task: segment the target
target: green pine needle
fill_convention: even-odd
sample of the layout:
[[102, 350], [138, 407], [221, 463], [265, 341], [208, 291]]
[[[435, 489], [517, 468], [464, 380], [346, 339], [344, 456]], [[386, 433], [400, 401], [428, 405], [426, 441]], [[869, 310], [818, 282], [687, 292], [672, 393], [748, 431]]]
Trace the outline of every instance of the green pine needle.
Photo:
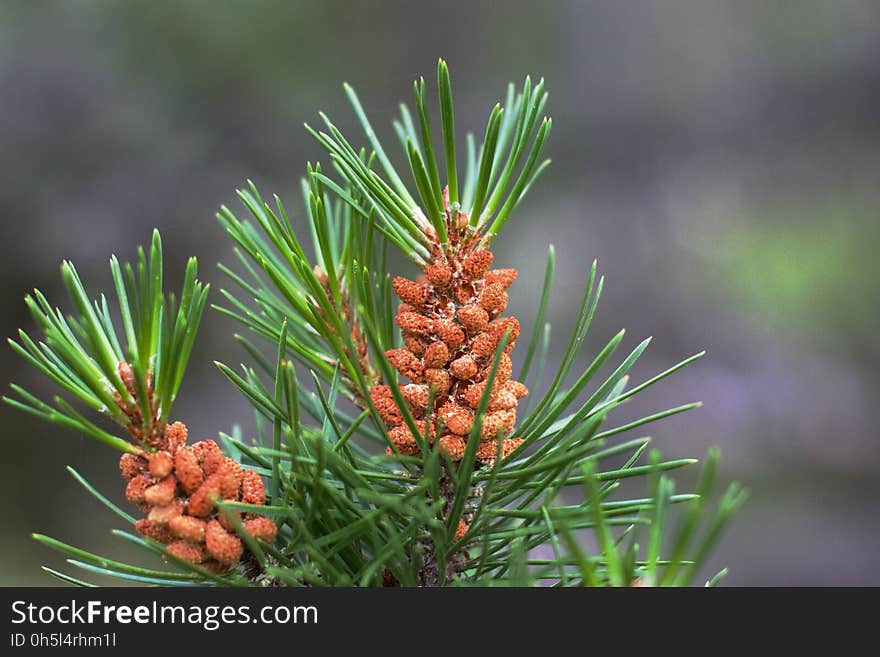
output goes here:
[[[181, 385], [207, 299], [208, 287], [197, 279], [196, 259], [189, 259], [179, 300], [163, 291], [163, 265], [162, 244], [159, 232], [154, 230], [148, 259], [143, 249], [139, 249], [137, 265], [121, 265], [114, 255], [110, 263], [123, 330], [120, 336], [116, 330], [107, 299], [102, 295], [93, 302], [74, 266], [65, 260], [61, 268], [62, 278], [76, 313], [68, 317], [52, 306], [37, 289], [25, 301], [43, 334], [39, 343], [22, 330], [18, 341], [10, 340], [10, 347], [54, 383], [94, 411], [109, 417], [130, 431], [135, 428], [134, 442], [160, 431], [167, 421]], [[137, 452], [137, 445], [110, 433], [82, 415], [61, 397], [55, 397], [53, 406], [40, 400], [20, 387], [13, 385], [12, 389], [20, 399], [4, 397], [5, 402], [59, 425], [77, 430], [121, 452]], [[121, 373], [123, 362], [130, 366], [131, 378], [128, 384]]]

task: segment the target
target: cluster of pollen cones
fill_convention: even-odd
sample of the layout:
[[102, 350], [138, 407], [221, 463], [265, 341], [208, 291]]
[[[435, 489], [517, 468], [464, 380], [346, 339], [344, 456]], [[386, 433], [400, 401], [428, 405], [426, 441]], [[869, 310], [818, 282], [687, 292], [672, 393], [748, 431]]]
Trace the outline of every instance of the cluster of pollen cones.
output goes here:
[[[473, 250], [461, 258], [451, 258], [426, 266], [424, 274], [415, 281], [400, 277], [393, 279], [393, 289], [401, 301], [395, 320], [402, 332], [405, 347], [385, 352], [394, 369], [412, 382], [402, 386], [401, 391], [421, 433], [432, 443], [439, 439], [439, 450], [455, 461], [462, 459], [474, 420], [474, 414], [487, 385], [494, 354], [503, 336], [508, 333], [508, 341], [501, 357], [482, 422], [477, 460], [484, 465], [492, 465], [498, 457], [504, 458], [521, 444], [521, 439], [508, 438], [515, 430], [517, 401], [528, 393], [526, 386], [511, 379], [512, 367], [510, 357], [520, 330], [516, 317], [500, 317], [508, 302], [507, 289], [518, 275], [515, 269], [490, 269], [494, 257], [489, 250]], [[372, 402], [387, 425], [389, 438], [398, 452], [404, 455], [421, 454], [419, 444], [405, 422], [388, 385], [376, 385], [369, 390]], [[428, 416], [428, 402], [433, 397], [433, 412]]]
[[[140, 534], [165, 544], [168, 553], [216, 572], [222, 572], [240, 560], [244, 553], [244, 545], [228, 517], [216, 508], [219, 500], [264, 505], [265, 491], [262, 479], [255, 471], [242, 467], [233, 459], [224, 455], [215, 441], [207, 439], [187, 446], [187, 427], [179, 421], [161, 427], [148, 443], [151, 450], [123, 454], [119, 462], [121, 473], [128, 481], [125, 493], [127, 499], [147, 515], [134, 525]], [[254, 537], [272, 543], [278, 530], [272, 520], [256, 513], [236, 513], [245, 531]]]

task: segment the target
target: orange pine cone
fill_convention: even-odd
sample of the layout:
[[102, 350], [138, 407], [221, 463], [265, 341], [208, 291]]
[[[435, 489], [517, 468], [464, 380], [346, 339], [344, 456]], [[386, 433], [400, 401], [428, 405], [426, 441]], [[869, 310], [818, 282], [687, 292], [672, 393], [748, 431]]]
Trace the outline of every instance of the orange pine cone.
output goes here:
[[388, 351], [385, 355], [391, 365], [403, 375], [417, 383], [423, 381], [423, 372], [424, 368], [422, 363], [413, 353], [406, 349], [393, 349]]
[[275, 541], [277, 533], [277, 528], [274, 522], [268, 518], [264, 517], [259, 517], [249, 520], [244, 523], [244, 529], [255, 538], [271, 543]]
[[451, 318], [444, 317], [434, 320], [433, 325], [433, 335], [446, 344], [450, 350], [454, 350], [461, 346], [465, 339], [465, 334], [461, 327]]
[[174, 537], [164, 525], [156, 524], [146, 518], [138, 520], [135, 524], [135, 528], [138, 533], [146, 537], [157, 541], [164, 544], [167, 544], [174, 540]]
[[[138, 533], [167, 545], [167, 554], [198, 564], [214, 572], [221, 572], [237, 562], [244, 553], [244, 547], [233, 526], [216, 508], [216, 502], [221, 499], [243, 502], [257, 506], [265, 504], [265, 488], [261, 477], [254, 471], [243, 467], [233, 459], [224, 455], [214, 440], [200, 441], [189, 447], [185, 446], [187, 427], [178, 421], [165, 427], [159, 449], [152, 453], [143, 455], [123, 454], [119, 462], [120, 472], [127, 480], [126, 497], [148, 515], [134, 525]], [[277, 536], [277, 527], [271, 519], [252, 512], [245, 515], [244, 530], [259, 539], [272, 543]], [[380, 390], [376, 397], [383, 397]]]
[[383, 421], [391, 425], [395, 425], [400, 424], [403, 420], [401, 413], [394, 401], [390, 388], [385, 385], [375, 385], [370, 390], [370, 397], [377, 412]]
[[158, 482], [148, 487], [144, 491], [144, 501], [148, 504], [155, 506], [161, 506], [169, 504], [174, 498], [177, 485], [176, 477], [168, 476]]
[[[443, 341], [438, 340], [430, 344], [426, 349], [423, 356], [424, 368], [443, 368], [449, 360], [450, 353], [449, 349]], [[378, 387], [388, 387], [386, 386], [375, 386]]]
[[395, 277], [392, 282], [392, 287], [395, 293], [404, 303], [413, 306], [419, 306], [423, 304], [427, 301], [429, 294], [428, 288], [415, 282], [402, 277]]
[[263, 505], [265, 502], [265, 487], [262, 479], [257, 473], [252, 470], [245, 470], [242, 482], [242, 502], [255, 505]]
[[184, 539], [194, 543], [201, 543], [204, 539], [207, 524], [204, 520], [189, 516], [182, 515], [171, 519], [168, 523], [168, 527], [172, 534], [181, 539]]
[[205, 475], [209, 476], [215, 473], [220, 467], [225, 457], [216, 442], [210, 439], [197, 442], [192, 445], [192, 448], [197, 457]]
[[404, 398], [410, 405], [414, 409], [420, 411], [425, 411], [429, 400], [430, 394], [429, 386], [421, 384], [408, 384], [401, 387], [401, 393]]
[[486, 272], [484, 279], [487, 285], [496, 283], [502, 286], [505, 290], [511, 286], [517, 277], [518, 273], [516, 269], [509, 268], [507, 269], [502, 269], [490, 270]]
[[182, 501], [176, 500], [164, 506], [153, 506], [150, 510], [147, 517], [150, 522], [160, 525], [165, 526], [173, 519], [182, 515], [184, 508]]
[[152, 483], [152, 478], [148, 475], [144, 474], [140, 474], [133, 477], [129, 482], [126, 488], [125, 493], [126, 499], [133, 504], [140, 504], [145, 502], [145, 491]]
[[219, 494], [222, 499], [235, 500], [239, 499], [239, 493], [243, 476], [243, 472], [241, 466], [233, 459], [229, 457], [224, 457], [222, 464], [216, 473], [219, 481]]
[[433, 389], [438, 396], [446, 395], [449, 391], [451, 384], [451, 378], [449, 373], [446, 369], [440, 368], [431, 368], [424, 371], [424, 379], [428, 386]]
[[473, 251], [464, 261], [462, 265], [462, 273], [471, 281], [475, 281], [484, 277], [492, 263], [494, 258], [493, 254], [489, 250]]
[[205, 532], [205, 546], [209, 554], [221, 564], [231, 565], [241, 558], [243, 551], [243, 546], [239, 537], [232, 534], [222, 527], [218, 520], [215, 519], [208, 522]]
[[197, 517], [208, 517], [214, 512], [216, 499], [219, 497], [219, 477], [209, 476], [194, 494], [190, 496], [187, 514]]
[[174, 459], [170, 452], [164, 450], [160, 450], [149, 456], [149, 468], [150, 472], [154, 477], [161, 478], [167, 477], [171, 472], [174, 466]]
[[440, 264], [435, 264], [430, 266], [426, 270], [426, 277], [435, 288], [444, 289], [449, 286], [453, 278], [453, 274], [452, 270], [448, 265]]
[[475, 377], [479, 370], [477, 363], [473, 356], [466, 354], [451, 362], [449, 368], [450, 373], [457, 379], [462, 380], [469, 380]]
[[207, 557], [206, 553], [201, 544], [197, 544], [190, 542], [181, 540], [169, 544], [166, 548], [167, 552], [183, 560], [198, 564], [204, 561]]
[[485, 331], [488, 326], [489, 318], [487, 311], [478, 305], [466, 305], [459, 309], [457, 315], [459, 321], [466, 330], [470, 333], [475, 333]]
[[120, 471], [125, 478], [130, 480], [138, 475], [144, 474], [147, 469], [147, 460], [140, 456], [130, 453], [126, 453], [121, 456], [119, 463]]
[[439, 449], [441, 453], [446, 455], [454, 461], [459, 461], [463, 457], [467, 443], [462, 437], [454, 435], [446, 435], [441, 438], [439, 442]]
[[181, 422], [175, 422], [166, 426], [164, 430], [163, 435], [166, 450], [173, 454], [179, 449], [185, 445], [188, 435], [188, 431], [186, 425]]
[[[429, 424], [433, 432], [446, 431], [440, 439], [440, 449], [452, 459], [460, 460], [474, 421], [474, 410], [479, 405], [499, 342], [507, 335], [506, 347], [500, 357], [481, 430], [481, 445], [477, 457], [479, 462], [486, 465], [494, 462], [498, 453], [503, 456], [510, 451], [504, 438], [515, 430], [517, 401], [529, 392], [521, 383], [511, 380], [513, 368], [510, 356], [521, 330], [517, 318], [500, 316], [508, 302], [507, 290], [518, 276], [515, 269], [491, 269], [494, 258], [490, 251], [473, 247], [463, 232], [455, 232], [459, 251], [444, 253], [438, 242], [434, 261], [426, 266], [424, 274], [415, 281], [400, 277], [393, 278], [392, 287], [401, 301], [395, 320], [402, 332], [405, 347], [386, 351], [386, 357], [397, 372], [412, 382], [401, 385], [401, 392], [422, 431]], [[401, 454], [419, 455], [418, 441], [410, 433], [387, 385], [379, 384], [370, 389], [371, 400], [388, 428], [388, 439]], [[434, 412], [426, 418], [428, 398], [434, 394]], [[458, 230], [450, 224], [450, 232]]]

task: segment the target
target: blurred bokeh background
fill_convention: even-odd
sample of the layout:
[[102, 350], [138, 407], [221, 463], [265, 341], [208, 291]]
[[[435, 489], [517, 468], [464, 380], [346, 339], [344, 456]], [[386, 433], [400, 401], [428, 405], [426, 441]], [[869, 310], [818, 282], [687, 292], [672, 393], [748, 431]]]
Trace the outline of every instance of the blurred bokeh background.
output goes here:
[[[522, 205], [497, 247], [497, 263], [521, 268], [511, 308], [525, 322], [534, 314], [547, 242], [556, 244], [559, 266], [550, 315], [557, 337], [570, 329], [588, 262], [597, 257], [607, 285], [586, 353], [595, 352], [622, 326], [630, 347], [649, 334], [655, 340], [634, 373], [642, 379], [705, 347], [709, 356], [642, 396], [624, 414], [636, 415], [700, 398], [705, 407], [650, 428], [658, 446], [669, 455], [701, 455], [711, 443], [723, 447], [723, 478], [744, 481], [753, 495], [718, 547], [712, 564], [731, 566], [729, 585], [879, 585], [880, 432], [873, 416], [880, 390], [880, 258], [880, 4], [874, 1], [728, 2], [681, 0], [659, 2], [209, 2], [3, 2], [0, 6], [0, 223], [2, 230], [0, 325], [5, 336], [33, 326], [21, 298], [34, 286], [61, 301], [58, 264], [72, 258], [92, 290], [109, 288], [108, 255], [130, 257], [155, 225], [163, 231], [172, 279], [178, 284], [186, 257], [195, 254], [216, 290], [224, 283], [214, 264], [231, 260], [231, 246], [212, 215], [248, 177], [296, 208], [305, 162], [323, 155], [301, 126], [325, 109], [348, 134], [357, 134], [340, 83], [352, 82], [377, 127], [391, 141], [390, 121], [419, 73], [431, 80], [438, 55], [450, 61], [460, 127], [483, 131], [487, 112], [509, 82], [529, 73], [546, 77], [555, 129], [547, 149], [555, 162]], [[113, 452], [2, 407], [0, 584], [52, 585], [38, 565], [62, 560], [28, 538], [35, 530], [118, 557], [132, 552], [108, 534], [116, 521], [63, 470], [70, 463], [111, 495], [122, 498]], [[248, 420], [248, 408], [214, 367], [211, 360], [239, 363], [233, 323], [210, 310], [176, 412], [199, 438]], [[54, 391], [5, 346], [0, 351], [0, 382], [18, 381], [44, 397]]]

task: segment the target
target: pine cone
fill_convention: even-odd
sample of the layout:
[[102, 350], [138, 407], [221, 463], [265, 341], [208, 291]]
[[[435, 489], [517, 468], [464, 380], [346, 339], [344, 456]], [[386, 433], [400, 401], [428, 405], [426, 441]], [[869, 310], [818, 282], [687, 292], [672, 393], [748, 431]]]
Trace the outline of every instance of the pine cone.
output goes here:
[[[264, 484], [260, 476], [252, 470], [242, 468], [235, 460], [225, 456], [213, 440], [201, 441], [186, 447], [187, 429], [183, 423], [176, 422], [164, 428], [158, 451], [139, 455], [125, 453], [120, 459], [120, 472], [129, 481], [126, 491], [126, 498], [148, 515], [135, 524], [138, 533], [167, 545], [167, 553], [217, 572], [225, 570], [242, 558], [245, 549], [240, 538], [216, 506], [217, 500], [229, 500], [261, 505], [265, 502]], [[277, 527], [272, 520], [255, 513], [247, 513], [242, 517], [244, 529], [254, 537], [269, 542], [275, 541]]]
[[[515, 269], [490, 270], [494, 255], [489, 251], [464, 248], [446, 261], [430, 263], [417, 282], [396, 276], [391, 286], [402, 302], [394, 319], [403, 332], [404, 347], [386, 352], [389, 363], [410, 382], [400, 387], [421, 432], [430, 424], [431, 436], [441, 433], [440, 448], [450, 459], [461, 460], [467, 437], [474, 423], [474, 413], [484, 392], [495, 352], [505, 333], [508, 341], [497, 370], [482, 425], [477, 461], [486, 465], [493, 464], [498, 454], [503, 458], [521, 444], [521, 440], [508, 438], [514, 430], [518, 400], [528, 392], [522, 383], [511, 380], [512, 364], [509, 356], [521, 328], [516, 317], [500, 317], [507, 304], [507, 289], [518, 275]], [[369, 392], [374, 405], [388, 428], [389, 440], [402, 455], [421, 454], [419, 443], [406, 426], [387, 385], [376, 385]], [[426, 418], [429, 396], [434, 394], [432, 415]]]

